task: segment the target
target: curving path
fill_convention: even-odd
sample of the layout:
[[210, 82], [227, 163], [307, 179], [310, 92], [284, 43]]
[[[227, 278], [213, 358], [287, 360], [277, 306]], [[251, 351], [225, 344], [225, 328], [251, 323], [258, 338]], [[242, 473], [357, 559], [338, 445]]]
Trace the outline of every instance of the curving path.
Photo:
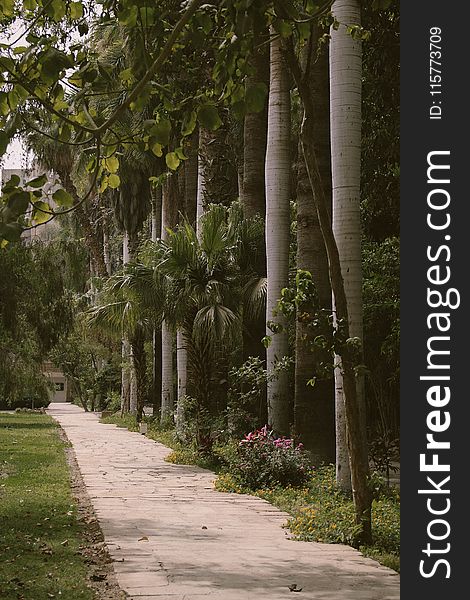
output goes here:
[[[282, 600], [394, 600], [399, 598], [399, 575], [346, 546], [292, 541], [282, 526], [288, 516], [260, 498], [222, 493], [213, 490], [214, 473], [197, 467], [173, 465], [164, 461], [169, 449], [143, 436], [114, 426], [99, 423], [98, 417], [71, 404], [50, 404], [48, 413], [59, 422], [73, 446], [81, 472], [111, 555], [120, 586], [135, 600]], [[303, 591], [293, 594], [288, 587], [294, 584]]]

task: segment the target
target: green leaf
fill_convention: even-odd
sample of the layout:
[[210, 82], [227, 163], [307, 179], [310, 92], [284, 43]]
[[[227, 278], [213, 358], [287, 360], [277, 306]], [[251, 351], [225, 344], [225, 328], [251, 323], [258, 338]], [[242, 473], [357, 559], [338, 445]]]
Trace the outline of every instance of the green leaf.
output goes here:
[[163, 146], [168, 145], [170, 140], [171, 128], [171, 123], [168, 119], [164, 119], [155, 124], [151, 129], [150, 134], [156, 139], [154, 140]]
[[197, 16], [197, 21], [198, 23], [201, 27], [206, 35], [211, 31], [212, 25], [212, 20], [209, 14], [207, 13], [202, 13]]
[[12, 110], [16, 109], [20, 105], [28, 98], [29, 94], [23, 87], [19, 85], [15, 85], [13, 89], [8, 93], [8, 102]]
[[269, 348], [272, 342], [272, 337], [270, 336], [264, 336], [261, 341], [263, 345], [265, 348]]
[[15, 1], [13, 0], [1, 0], [0, 5], [0, 14], [2, 14], [7, 17], [9, 17], [13, 16], [14, 12], [14, 7]]
[[66, 3], [61, 0], [53, 0], [50, 4], [45, 3], [44, 11], [57, 23], [62, 20], [65, 16], [66, 10]]
[[165, 158], [167, 166], [172, 170], [176, 170], [180, 164], [180, 160], [175, 152], [171, 152], [167, 154]]
[[86, 166], [85, 168], [87, 172], [91, 173], [94, 172], [95, 168], [97, 167], [97, 163], [96, 158], [94, 155], [89, 161]]
[[26, 10], [34, 10], [36, 7], [37, 9], [37, 0], [23, 0], [23, 9]]
[[191, 112], [186, 114], [182, 123], [181, 132], [183, 136], [188, 136], [192, 134], [196, 126], [197, 119], [197, 115], [195, 111], [191, 111]]
[[246, 107], [247, 111], [255, 113], [261, 112], [265, 106], [265, 103], [268, 92], [267, 86], [263, 82], [259, 82], [249, 87], [246, 91], [245, 99]]
[[286, 38], [292, 35], [292, 24], [289, 22], [284, 20], [280, 20], [275, 23], [275, 27], [278, 32], [280, 33], [281, 37]]
[[201, 126], [211, 131], [217, 130], [222, 124], [222, 122], [219, 116], [216, 106], [212, 104], [205, 104], [200, 107], [198, 111], [198, 120]]
[[246, 105], [244, 100], [242, 100], [234, 103], [231, 108], [231, 111], [235, 119], [239, 121], [243, 119], [247, 112]]
[[109, 175], [108, 179], [108, 183], [109, 187], [113, 189], [117, 189], [120, 185], [120, 178], [117, 174], [113, 173]]
[[4, 130], [0, 130], [0, 156], [2, 156], [6, 151], [8, 147], [10, 141], [10, 137]]
[[29, 205], [30, 201], [30, 194], [25, 191], [18, 191], [9, 196], [7, 205], [12, 212], [16, 218], [21, 215], [25, 213]]
[[83, 17], [84, 11], [83, 6], [81, 2], [71, 2], [70, 7], [70, 16], [72, 20], [77, 20]]
[[99, 189], [99, 193], [103, 193], [108, 187], [108, 177], [106, 176], [104, 176], [100, 184]]
[[[41, 64], [41, 76], [44, 82], [49, 84], [54, 83], [59, 79], [61, 72], [73, 67], [74, 65], [70, 57], [65, 53], [54, 48], [48, 48], [41, 57], [40, 66]], [[71, 78], [75, 77], [75, 73]]]
[[26, 186], [32, 187], [35, 188], [39, 188], [43, 186], [47, 183], [47, 176], [48, 175], [44, 174], [31, 180], [27, 182], [26, 181]]
[[112, 156], [116, 153], [117, 149], [117, 145], [106, 145], [106, 146], [104, 149], [103, 154], [105, 158], [108, 158]]
[[72, 131], [71, 127], [67, 123], [63, 123], [60, 127], [59, 134], [59, 140], [66, 143], [67, 142], [71, 139]]
[[145, 6], [140, 8], [140, 19], [143, 27], [149, 27], [153, 25], [155, 21], [154, 14], [154, 9], [150, 7]]
[[0, 91], [0, 116], [6, 116], [10, 113], [10, 108], [8, 104], [8, 96], [6, 92]]
[[17, 174], [13, 174], [8, 181], [4, 183], [2, 188], [4, 192], [7, 192], [15, 189], [20, 183], [20, 178]]
[[107, 170], [111, 173], [115, 173], [118, 171], [119, 167], [119, 159], [115, 156], [111, 156], [113, 157], [106, 158], [104, 161], [104, 165]]
[[310, 35], [311, 25], [308, 21], [303, 23], [297, 23], [296, 25], [299, 36], [299, 39], [302, 41], [309, 39]]
[[37, 224], [42, 224], [50, 219], [52, 215], [50, 213], [51, 209], [48, 203], [40, 201], [36, 201], [34, 204], [35, 209], [34, 210], [32, 216], [33, 221]]
[[175, 152], [177, 156], [180, 160], [187, 160], [188, 158], [184, 153], [184, 151], [182, 147], [179, 147], [175, 149]]
[[20, 240], [21, 235], [23, 231], [23, 227], [17, 222], [7, 223], [9, 224], [0, 223], [0, 237], [1, 237], [10, 242], [16, 242]]
[[163, 153], [162, 150], [162, 145], [157, 142], [156, 142], [151, 146], [151, 150], [154, 155], [158, 157], [162, 157]]
[[135, 4], [130, 7], [123, 10], [118, 14], [118, 20], [121, 25], [129, 27], [135, 27], [137, 22], [138, 12], [138, 8]]
[[148, 83], [141, 92], [136, 100], [130, 104], [130, 109], [133, 111], [139, 112], [144, 109], [149, 99], [152, 89]]
[[133, 70], [132, 68], [128, 68], [126, 69], [125, 69], [119, 73], [119, 77], [123, 82], [127, 82], [130, 83], [135, 79], [133, 74]]
[[69, 208], [73, 205], [73, 199], [71, 195], [63, 189], [58, 189], [53, 193], [52, 197], [58, 206]]

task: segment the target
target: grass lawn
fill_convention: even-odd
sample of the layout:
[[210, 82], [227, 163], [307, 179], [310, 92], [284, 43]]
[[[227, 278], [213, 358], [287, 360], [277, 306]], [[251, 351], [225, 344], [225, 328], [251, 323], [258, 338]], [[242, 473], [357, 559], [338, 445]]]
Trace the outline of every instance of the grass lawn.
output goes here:
[[52, 418], [43, 414], [22, 413], [8, 414], [0, 412], [0, 599], [5, 600], [45, 600], [52, 598], [67, 600], [86, 600], [95, 598], [94, 592], [86, 585], [86, 567], [78, 549], [82, 542], [81, 527], [77, 519], [77, 510], [71, 494], [69, 476], [64, 449], [65, 443], [59, 438], [58, 428]]
[[[282, 487], [271, 489], [252, 490], [241, 488], [229, 473], [224, 470], [224, 454], [229, 447], [216, 447], [214, 458], [203, 458], [190, 446], [184, 446], [177, 441], [173, 431], [162, 430], [149, 419], [147, 436], [173, 449], [166, 461], [181, 464], [195, 464], [215, 471], [219, 474], [214, 487], [220, 491], [228, 492], [249, 493], [263, 498], [292, 516], [288, 524], [290, 530], [299, 540], [351, 544], [355, 537], [354, 508], [351, 498], [338, 490], [335, 484], [334, 467], [330, 466], [316, 470], [308, 485], [302, 488]], [[372, 520], [374, 540], [373, 546], [360, 548], [363, 554], [372, 558], [396, 571], [400, 571], [400, 498], [399, 491], [395, 489], [389, 490], [381, 484], [380, 490], [375, 489], [372, 511]], [[134, 431], [138, 430], [135, 418], [129, 415], [122, 417], [117, 414], [101, 419], [106, 423], [113, 423]], [[378, 479], [374, 488], [379, 486]]]

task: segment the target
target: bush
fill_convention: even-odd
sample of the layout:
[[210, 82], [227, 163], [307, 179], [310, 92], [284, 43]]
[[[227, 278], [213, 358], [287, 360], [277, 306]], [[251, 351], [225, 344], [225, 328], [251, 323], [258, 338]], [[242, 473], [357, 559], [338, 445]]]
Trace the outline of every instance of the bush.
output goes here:
[[236, 482], [241, 486], [252, 490], [279, 485], [286, 486], [300, 486], [307, 482], [312, 472], [307, 456], [301, 444], [296, 445], [292, 439], [275, 437], [265, 425], [262, 429], [249, 433], [238, 445], [235, 452], [226, 453], [226, 459], [228, 463], [228, 469]]
[[19, 408], [32, 408], [36, 409], [43, 408], [47, 408], [50, 403], [49, 397], [45, 396], [40, 396], [42, 397], [16, 399], [11, 401], [7, 401], [0, 398], [0, 410], [15, 410]]
[[121, 398], [120, 393], [113, 391], [107, 393], [107, 395], [103, 403], [102, 409], [105, 410], [110, 411], [114, 413], [121, 410]]

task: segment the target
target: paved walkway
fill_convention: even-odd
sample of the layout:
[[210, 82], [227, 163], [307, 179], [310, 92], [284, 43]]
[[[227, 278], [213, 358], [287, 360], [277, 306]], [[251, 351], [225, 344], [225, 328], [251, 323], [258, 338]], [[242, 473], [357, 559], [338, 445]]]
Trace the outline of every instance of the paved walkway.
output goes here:
[[[51, 404], [48, 411], [62, 426], [74, 448], [81, 472], [108, 546], [120, 585], [134, 600], [279, 600], [289, 598], [299, 600], [395, 600], [399, 598], [399, 575], [346, 546], [290, 541], [287, 531], [281, 527], [287, 516], [262, 499], [241, 495], [221, 493], [213, 490], [214, 473], [197, 467], [175, 465], [163, 461], [169, 449], [137, 433], [99, 423], [98, 417], [69, 404]], [[293, 594], [288, 587], [294, 584], [303, 590]]]

